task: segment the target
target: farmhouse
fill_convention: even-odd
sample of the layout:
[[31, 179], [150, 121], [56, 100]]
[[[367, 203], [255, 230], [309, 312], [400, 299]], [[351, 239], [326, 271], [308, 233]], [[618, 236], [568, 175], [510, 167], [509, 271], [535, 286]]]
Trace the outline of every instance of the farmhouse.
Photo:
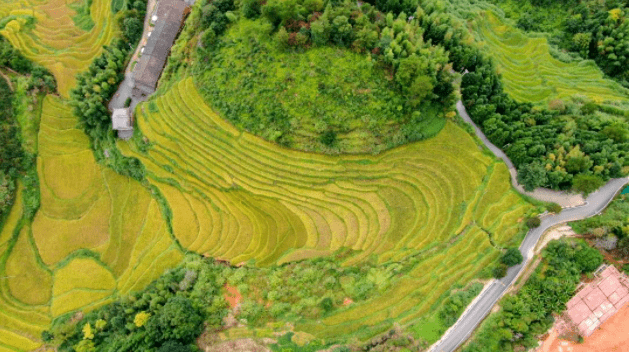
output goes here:
[[[190, 5], [194, 1], [174, 0], [159, 0], [156, 9], [150, 18], [150, 24], [154, 26], [153, 30], [147, 33], [145, 46], [141, 48], [139, 53], [140, 57], [132, 72], [128, 75], [120, 86], [117, 93], [108, 106], [112, 112], [112, 128], [118, 131], [118, 137], [122, 139], [129, 139], [133, 134], [133, 111], [137, 103], [146, 100], [148, 96], [154, 92], [166, 62], [172, 46], [181, 28]], [[130, 108], [122, 108], [123, 105]], [[128, 98], [131, 101], [125, 102]]]
[[133, 72], [134, 86], [132, 92], [132, 96], [137, 99], [141, 99], [146, 97], [154, 92], [163, 69], [175, 39], [182, 25], [188, 5], [183, 0], [160, 0], [158, 3], [156, 13], [152, 16], [151, 21], [155, 26], [148, 39], [141, 57]]

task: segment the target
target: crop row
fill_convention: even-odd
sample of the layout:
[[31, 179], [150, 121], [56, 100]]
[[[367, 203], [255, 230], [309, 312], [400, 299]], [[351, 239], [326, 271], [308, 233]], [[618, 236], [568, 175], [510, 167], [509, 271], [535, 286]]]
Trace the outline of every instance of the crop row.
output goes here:
[[585, 96], [597, 101], [617, 101], [627, 99], [628, 92], [618, 84], [605, 78], [594, 62], [588, 61], [565, 63], [558, 60], [551, 56], [546, 38], [540, 37], [531, 37], [505, 23], [491, 11], [487, 11], [481, 20], [477, 32], [486, 51], [496, 60], [503, 78], [504, 85], [507, 93], [519, 102], [538, 102], [565, 98], [575, 95]]
[[75, 84], [75, 77], [77, 73], [84, 71], [96, 56], [100, 54], [104, 45], [108, 45], [112, 39], [116, 30], [113, 24], [113, 15], [110, 10], [111, 0], [94, 0], [90, 8], [91, 16], [94, 22], [94, 27], [88, 32], [75, 26], [72, 18], [76, 12], [66, 5], [66, 1], [52, 0], [43, 2], [35, 1], [22, 1], [11, 0], [0, 4], [0, 18], [12, 15], [28, 15], [36, 18], [35, 28], [31, 29], [25, 28], [23, 18], [10, 21], [0, 33], [5, 37], [28, 58], [43, 65], [52, 72], [57, 81], [59, 92], [66, 97], [69, 91]]

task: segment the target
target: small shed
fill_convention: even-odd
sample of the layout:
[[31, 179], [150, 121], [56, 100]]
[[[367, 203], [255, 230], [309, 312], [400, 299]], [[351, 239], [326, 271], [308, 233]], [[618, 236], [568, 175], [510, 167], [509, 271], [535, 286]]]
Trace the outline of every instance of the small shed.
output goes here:
[[121, 108], [119, 109], [114, 109], [112, 116], [112, 125], [113, 129], [118, 131], [118, 137], [127, 140], [133, 136], [133, 129], [132, 118], [131, 113], [129, 108]]

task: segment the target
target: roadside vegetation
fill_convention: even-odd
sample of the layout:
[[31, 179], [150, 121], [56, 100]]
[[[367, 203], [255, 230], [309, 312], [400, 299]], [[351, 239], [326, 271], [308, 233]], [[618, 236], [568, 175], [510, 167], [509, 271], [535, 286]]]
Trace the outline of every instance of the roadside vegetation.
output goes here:
[[615, 265], [620, 269], [628, 273], [628, 248], [629, 244], [628, 235], [629, 212], [628, 195], [627, 190], [626, 193], [618, 195], [609, 205], [602, 214], [586, 219], [570, 223], [571, 227], [579, 234], [586, 236], [591, 244], [602, 251], [606, 254], [605, 259]]
[[490, 314], [476, 331], [471, 340], [461, 351], [465, 352], [520, 351], [538, 346], [538, 337], [546, 332], [551, 326], [554, 320], [553, 315], [562, 313], [566, 307], [566, 303], [573, 295], [582, 274], [588, 274], [595, 270], [602, 262], [602, 255], [583, 240], [567, 239], [551, 241], [542, 252], [542, 261], [524, 285], [517, 293], [504, 297], [499, 304], [501, 309], [497, 312]]

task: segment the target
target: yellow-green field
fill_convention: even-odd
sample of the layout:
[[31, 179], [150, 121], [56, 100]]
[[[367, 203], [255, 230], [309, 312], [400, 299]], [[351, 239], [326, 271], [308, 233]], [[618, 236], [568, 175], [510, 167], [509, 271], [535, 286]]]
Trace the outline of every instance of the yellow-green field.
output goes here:
[[[151, 198], [148, 191], [137, 182], [119, 175], [96, 164], [86, 136], [75, 127], [77, 122], [70, 109], [61, 99], [47, 95], [44, 102], [38, 139], [39, 156], [37, 165], [40, 182], [41, 206], [32, 224], [20, 224], [22, 191], [20, 185], [16, 202], [0, 234], [0, 249], [6, 259], [2, 267], [0, 286], [0, 350], [30, 350], [40, 345], [41, 331], [46, 329], [54, 317], [77, 309], [88, 310], [108, 302], [117, 295], [141, 288], [162, 274], [163, 270], [177, 264], [183, 256], [166, 229], [166, 223], [155, 200]], [[91, 255], [77, 255], [76, 251], [90, 249]]]
[[483, 154], [469, 135], [450, 121], [439, 135], [429, 140], [400, 147], [376, 156], [327, 156], [284, 149], [246, 133], [241, 133], [221, 119], [205, 104], [190, 78], [174, 85], [166, 94], [136, 109], [137, 123], [143, 134], [153, 145], [146, 154], [138, 151], [133, 143], [118, 142], [124, 153], [141, 159], [148, 169], [150, 181], [159, 189], [170, 205], [174, 235], [188, 249], [238, 263], [254, 259], [259, 266], [329, 254], [342, 247], [356, 249], [356, 254], [344, 263], [352, 264], [373, 254], [385, 261], [424, 251], [422, 263], [381, 299], [361, 305], [301, 328], [322, 337], [354, 332], [364, 325], [375, 325], [391, 318], [408, 322], [427, 313], [432, 304], [456, 283], [465, 283], [498, 256], [499, 252], [490, 242], [490, 237], [500, 248], [515, 243], [520, 219], [532, 207], [511, 190], [507, 166]]
[[[28, 58], [41, 64], [51, 71], [57, 80], [59, 92], [67, 97], [70, 89], [74, 86], [76, 74], [85, 70], [95, 57], [100, 54], [104, 45], [108, 45], [115, 35], [114, 17], [110, 9], [111, 0], [93, 0], [91, 7], [91, 16], [94, 22], [94, 28], [87, 32], [74, 25], [72, 18], [77, 13], [68, 5], [77, 1], [55, 0], [40, 1], [30, 0], [9, 0], [0, 2], [0, 18], [17, 17], [6, 24], [4, 29], [0, 30], [0, 34], [5, 37]], [[34, 29], [25, 28], [26, 19], [18, 16], [31, 16], [36, 20]]]
[[505, 90], [510, 96], [520, 102], [531, 102], [535, 103], [544, 102], [555, 99], [562, 99], [577, 95], [587, 97], [599, 103], [621, 101], [627, 102], [628, 91], [612, 80], [606, 79], [601, 71], [594, 62], [588, 61], [565, 63], [558, 60], [550, 55], [547, 39], [543, 37], [530, 36], [511, 26], [490, 11], [486, 11], [478, 21], [476, 31], [480, 40], [479, 44], [484, 52], [488, 53], [495, 61], [502, 76]]

